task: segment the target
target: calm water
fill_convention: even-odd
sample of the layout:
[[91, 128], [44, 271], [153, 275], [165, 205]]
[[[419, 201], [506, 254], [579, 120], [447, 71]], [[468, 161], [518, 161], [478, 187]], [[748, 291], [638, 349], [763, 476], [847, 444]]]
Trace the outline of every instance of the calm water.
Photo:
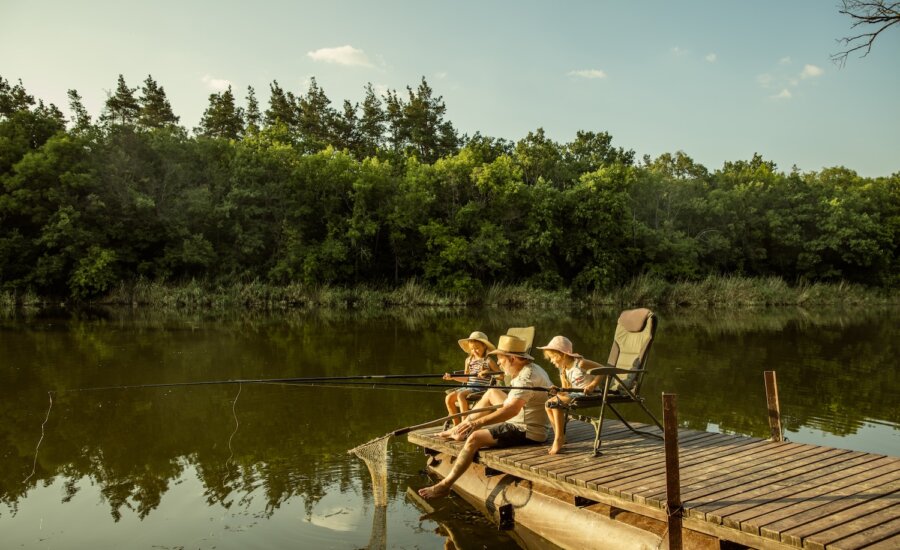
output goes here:
[[[4, 548], [363, 548], [378, 521], [371, 495], [371, 480], [363, 463], [346, 452], [349, 448], [398, 428], [443, 416], [442, 393], [420, 388], [305, 387], [251, 384], [67, 392], [79, 388], [184, 381], [368, 374], [436, 373], [461, 368], [464, 357], [455, 340], [483, 329], [494, 340], [510, 326], [536, 325], [538, 345], [559, 333], [569, 336], [582, 354], [603, 361], [608, 353], [617, 312], [601, 311], [566, 317], [546, 312], [491, 311], [394, 312], [372, 317], [349, 314], [217, 317], [166, 315], [125, 310], [60, 315], [0, 318], [0, 528]], [[797, 310], [719, 312], [663, 311], [644, 392], [656, 412], [661, 391], [679, 393], [679, 417], [686, 427], [766, 437], [768, 433], [762, 370], [777, 370], [786, 435], [790, 440], [900, 456], [900, 380], [897, 367], [900, 311], [812, 312]], [[422, 451], [398, 437], [390, 446], [386, 545], [390, 548], [442, 548], [451, 535], [464, 548], [511, 547], [515, 543], [455, 497], [441, 502], [435, 515], [426, 517], [405, 497], [406, 488], [426, 485]]]

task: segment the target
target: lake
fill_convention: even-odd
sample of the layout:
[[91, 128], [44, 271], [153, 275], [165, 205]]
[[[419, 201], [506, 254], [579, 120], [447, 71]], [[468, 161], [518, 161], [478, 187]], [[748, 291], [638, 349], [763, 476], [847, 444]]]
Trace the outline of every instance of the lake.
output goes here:
[[[219, 384], [118, 389], [89, 389], [164, 383], [352, 375], [441, 373], [462, 368], [465, 355], [456, 343], [474, 330], [484, 330], [494, 342], [511, 326], [536, 325], [535, 345], [543, 345], [555, 334], [567, 335], [580, 353], [601, 362], [608, 355], [618, 311], [602, 310], [568, 313], [543, 310], [392, 310], [374, 313], [351, 312], [263, 314], [164, 313], [144, 310], [113, 309], [0, 315], [0, 525], [4, 548], [364, 548], [381, 520], [372, 499], [372, 481], [365, 464], [346, 450], [391, 431], [444, 416], [443, 389], [449, 384], [434, 378], [402, 381], [432, 386], [303, 386], [279, 384]], [[897, 367], [900, 311], [889, 309], [807, 311], [798, 309], [722, 310], [681, 309], [658, 312], [660, 323], [643, 390], [652, 411], [659, 413], [661, 391], [679, 394], [679, 422], [694, 429], [768, 437], [763, 370], [776, 370], [785, 432], [788, 440], [900, 456], [900, 379]], [[428, 517], [405, 496], [406, 488], [426, 486], [423, 451], [399, 436], [390, 442], [386, 535], [389, 548], [443, 548], [450, 538], [463, 548], [515, 547], [515, 542], [456, 497], [445, 498]], [[557, 381], [558, 373], [538, 353], [533, 353]], [[642, 418], [623, 407], [627, 418]]]

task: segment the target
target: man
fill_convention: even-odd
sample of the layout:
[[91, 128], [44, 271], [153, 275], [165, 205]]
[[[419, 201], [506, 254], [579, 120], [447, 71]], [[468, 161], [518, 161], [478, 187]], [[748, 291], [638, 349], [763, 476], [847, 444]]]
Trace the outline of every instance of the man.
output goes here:
[[478, 450], [487, 447], [507, 447], [544, 442], [547, 438], [548, 418], [544, 409], [547, 393], [539, 390], [515, 389], [529, 387], [549, 387], [553, 384], [546, 372], [539, 366], [531, 362], [535, 359], [525, 352], [526, 344], [524, 340], [510, 335], [500, 336], [498, 347], [488, 355], [497, 355], [499, 365], [511, 379], [508, 395], [499, 389], [489, 389], [473, 408], [480, 408], [503, 404], [501, 408], [493, 411], [470, 415], [454, 429], [456, 439], [465, 438], [465, 444], [447, 477], [435, 485], [419, 489], [418, 494], [422, 497], [428, 499], [446, 496], [457, 479], [469, 468]]

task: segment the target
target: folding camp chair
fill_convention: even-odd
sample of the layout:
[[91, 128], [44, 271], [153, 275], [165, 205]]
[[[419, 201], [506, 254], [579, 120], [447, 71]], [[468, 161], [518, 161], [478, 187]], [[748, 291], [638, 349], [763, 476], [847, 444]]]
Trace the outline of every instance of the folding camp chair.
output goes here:
[[[600, 456], [601, 436], [605, 410], [607, 407], [632, 431], [638, 434], [663, 439], [660, 435], [637, 429], [627, 422], [613, 405], [636, 402], [662, 431], [662, 426], [658, 419], [648, 410], [640, 393], [642, 382], [647, 370], [648, 357], [657, 327], [657, 320], [653, 312], [645, 308], [623, 311], [618, 319], [612, 348], [606, 365], [589, 370], [589, 374], [604, 376], [603, 392], [575, 397], [568, 405], [567, 415], [592, 424], [596, 431], [592, 457]], [[600, 406], [600, 412], [597, 418], [576, 414], [572, 412], [581, 409]]]

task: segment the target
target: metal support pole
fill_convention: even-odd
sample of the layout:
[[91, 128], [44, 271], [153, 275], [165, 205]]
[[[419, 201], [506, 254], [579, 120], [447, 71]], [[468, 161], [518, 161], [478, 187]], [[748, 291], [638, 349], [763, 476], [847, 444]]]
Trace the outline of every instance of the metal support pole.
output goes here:
[[683, 510], [680, 495], [680, 475], [678, 442], [677, 403], [677, 394], [662, 393], [663, 412], [666, 477], [666, 506], [668, 525], [668, 542], [669, 550], [682, 550], [682, 520]]
[[778, 442], [783, 441], [783, 435], [780, 414], [780, 409], [775, 371], [764, 371], [765, 385], [768, 410], [768, 416], [772, 440]]

